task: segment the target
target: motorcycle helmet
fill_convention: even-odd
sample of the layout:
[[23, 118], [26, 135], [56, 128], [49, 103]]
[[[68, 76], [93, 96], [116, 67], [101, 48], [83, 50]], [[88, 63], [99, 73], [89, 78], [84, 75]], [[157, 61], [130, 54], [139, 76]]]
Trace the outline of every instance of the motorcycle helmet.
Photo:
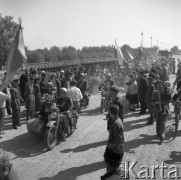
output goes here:
[[50, 82], [48, 82], [47, 85], [49, 87], [53, 87], [53, 84]]
[[62, 88], [61, 87], [60, 92], [65, 92], [63, 93], [67, 94], [67, 89], [66, 88]]

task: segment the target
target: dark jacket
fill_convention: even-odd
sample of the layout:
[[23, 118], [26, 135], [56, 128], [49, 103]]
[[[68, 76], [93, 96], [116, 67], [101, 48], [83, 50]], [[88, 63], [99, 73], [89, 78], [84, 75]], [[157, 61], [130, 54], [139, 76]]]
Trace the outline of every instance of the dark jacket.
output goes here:
[[43, 80], [39, 83], [40, 87], [41, 94], [43, 97], [43, 94], [46, 94], [47, 90], [46, 86], [46, 82]]
[[149, 84], [147, 90], [145, 98], [145, 102], [147, 103], [151, 103], [152, 101], [152, 97], [153, 91], [155, 88], [153, 84]]
[[38, 84], [34, 84], [34, 88], [35, 98], [36, 99], [42, 98], [41, 97], [40, 85]]
[[123, 123], [123, 106], [121, 102], [121, 100], [118, 96], [113, 103], [114, 104], [118, 106], [119, 108], [119, 117], [122, 121]]
[[113, 153], [120, 154], [124, 154], [124, 146], [123, 148], [124, 139], [123, 124], [120, 118], [116, 118], [118, 119], [114, 120], [110, 126], [109, 132], [109, 136], [108, 143], [112, 144], [116, 144], [117, 145], [110, 148], [110, 149]]
[[145, 102], [145, 98], [147, 90], [147, 82], [145, 78], [143, 77], [139, 79], [138, 88], [138, 94], [140, 102]]
[[60, 111], [61, 112], [65, 112], [71, 109], [72, 105], [73, 105], [71, 100], [70, 97], [66, 97], [66, 98], [64, 101], [62, 98], [58, 98], [57, 101], [57, 105]]
[[88, 81], [84, 79], [83, 80], [78, 82], [77, 86], [81, 91], [82, 93], [86, 91], [87, 91], [88, 87]]
[[60, 94], [61, 84], [61, 80], [58, 78], [55, 79], [55, 80], [57, 91], [57, 96], [61, 95]]
[[13, 88], [10, 89], [11, 99], [11, 104], [12, 108], [15, 107], [13, 108], [18, 108], [19, 105], [20, 107], [21, 101], [20, 92], [18, 88], [11, 87]]

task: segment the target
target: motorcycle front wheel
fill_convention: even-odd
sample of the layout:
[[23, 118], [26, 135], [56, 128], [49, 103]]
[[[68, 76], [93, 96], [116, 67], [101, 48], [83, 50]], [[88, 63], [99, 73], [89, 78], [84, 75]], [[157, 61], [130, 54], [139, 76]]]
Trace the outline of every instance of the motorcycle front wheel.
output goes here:
[[58, 140], [57, 135], [55, 135], [56, 130], [56, 126], [53, 125], [52, 127], [48, 127], [46, 128], [45, 137], [45, 141], [46, 147], [50, 150], [51, 150], [55, 147], [57, 143], [57, 138]]

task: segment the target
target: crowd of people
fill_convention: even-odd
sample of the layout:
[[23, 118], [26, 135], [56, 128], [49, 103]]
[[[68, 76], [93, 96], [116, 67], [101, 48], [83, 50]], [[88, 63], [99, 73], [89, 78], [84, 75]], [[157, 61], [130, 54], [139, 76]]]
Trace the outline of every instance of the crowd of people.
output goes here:
[[[141, 115], [145, 115], [148, 108], [149, 117], [147, 119], [146, 125], [152, 125], [154, 122], [154, 118], [156, 121], [156, 134], [162, 143], [165, 138], [165, 128], [167, 119], [170, 114], [170, 110], [169, 103], [173, 101], [180, 101], [181, 95], [181, 65], [178, 63], [178, 70], [176, 74], [176, 79], [174, 83], [172, 88], [169, 78], [170, 72], [167, 63], [163, 62], [160, 67], [153, 64], [151, 69], [147, 70], [142, 68], [136, 69], [129, 74], [127, 78], [125, 78], [126, 99], [129, 101], [130, 107], [130, 111], [134, 111], [139, 105], [141, 110], [138, 114]], [[114, 98], [110, 106], [108, 116], [107, 114], [109, 136], [106, 149], [104, 154], [104, 158], [107, 169], [106, 175], [101, 176], [101, 180], [116, 179], [125, 179], [125, 168], [123, 159], [124, 151], [124, 146], [123, 113], [123, 107], [121, 102], [115, 103]], [[119, 102], [118, 89], [110, 79], [111, 86], [110, 91], [111, 96], [116, 97], [116, 101]], [[175, 85], [177, 90], [174, 92]]]
[[[146, 125], [152, 125], [156, 118], [156, 132], [161, 141], [163, 141], [165, 137], [165, 128], [166, 120], [170, 112], [169, 104], [172, 98], [171, 84], [169, 82], [169, 68], [165, 62], [160, 67], [153, 64], [151, 69], [147, 70], [141, 68], [127, 71], [128, 73], [126, 77], [123, 71], [119, 71], [115, 66], [111, 66], [110, 69], [105, 66], [103, 67], [99, 66], [89, 69], [84, 68], [80, 69], [75, 69], [61, 70], [54, 73], [48, 73], [44, 71], [38, 71], [35, 69], [31, 69], [29, 73], [25, 72], [18, 78], [13, 79], [13, 82], [10, 84], [0, 92], [0, 135], [5, 134], [2, 130], [5, 113], [5, 108], [7, 109], [7, 113], [12, 116], [12, 124], [14, 129], [17, 129], [20, 125], [20, 108], [22, 103], [25, 103], [26, 111], [26, 119], [27, 121], [34, 116], [35, 112], [42, 112], [42, 108], [41, 99], [44, 94], [53, 94], [56, 98], [56, 104], [62, 112], [66, 111], [73, 107], [80, 113], [80, 102], [82, 98], [88, 98], [85, 93], [88, 89], [90, 83], [88, 79], [90, 75], [95, 76], [100, 84], [99, 89], [100, 91], [101, 86], [105, 84], [109, 84], [109, 91], [111, 99], [107, 116], [107, 129], [109, 132], [109, 136], [105, 153], [104, 152], [104, 157], [107, 169], [107, 173], [101, 177], [102, 180], [109, 179], [110, 177], [120, 175], [120, 165], [123, 161], [124, 150], [123, 109], [123, 105], [119, 96], [119, 87], [115, 85], [115, 81], [114, 77], [119, 74], [122, 79], [124, 77], [122, 84], [125, 84], [126, 94], [126, 98], [130, 104], [130, 111], [134, 111], [140, 105], [140, 115], [145, 115], [148, 108], [149, 116], [147, 119]], [[177, 91], [179, 91], [181, 86], [181, 74], [179, 74], [181, 66], [179, 66], [176, 79], [173, 85], [177, 86]]]

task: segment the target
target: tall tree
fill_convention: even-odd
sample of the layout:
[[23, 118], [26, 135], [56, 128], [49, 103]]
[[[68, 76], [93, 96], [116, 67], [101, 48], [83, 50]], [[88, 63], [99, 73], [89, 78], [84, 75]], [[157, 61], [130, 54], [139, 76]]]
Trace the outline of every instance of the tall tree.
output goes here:
[[173, 55], [179, 55], [180, 53], [178, 46], [174, 46], [169, 50], [171, 51]]
[[11, 45], [16, 33], [18, 28], [18, 24], [17, 23], [13, 21], [13, 17], [9, 16], [2, 17], [0, 13], [0, 69], [2, 69], [2, 66], [7, 62], [5, 62], [7, 58], [9, 50], [10, 50]]

